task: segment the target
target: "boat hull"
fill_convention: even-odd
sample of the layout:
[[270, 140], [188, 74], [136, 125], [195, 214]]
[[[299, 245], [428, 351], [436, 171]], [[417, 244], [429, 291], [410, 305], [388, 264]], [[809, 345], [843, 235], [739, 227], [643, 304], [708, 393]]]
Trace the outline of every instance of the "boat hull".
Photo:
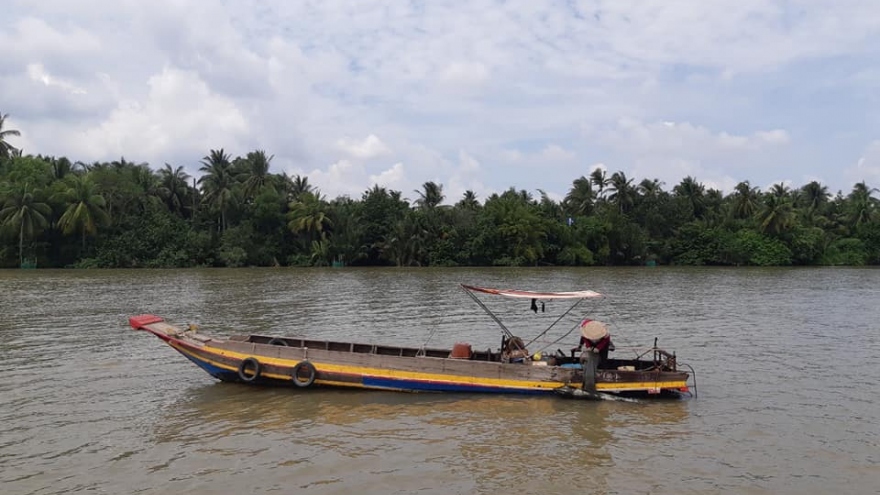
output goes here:
[[[280, 339], [263, 336], [239, 336], [223, 340], [203, 336], [192, 329], [183, 329], [167, 324], [160, 318], [147, 315], [130, 319], [132, 327], [154, 334], [212, 376], [222, 381], [300, 387], [340, 387], [413, 392], [440, 392], [548, 395], [582, 387], [583, 372], [575, 367], [549, 366], [545, 364], [496, 362], [491, 352], [484, 353], [486, 360], [449, 358], [449, 350], [435, 349], [429, 350], [298, 339]], [[596, 390], [600, 392], [621, 393], [633, 392], [656, 393], [666, 390], [686, 391], [688, 374], [675, 371], [640, 371], [600, 370], [596, 376]]]

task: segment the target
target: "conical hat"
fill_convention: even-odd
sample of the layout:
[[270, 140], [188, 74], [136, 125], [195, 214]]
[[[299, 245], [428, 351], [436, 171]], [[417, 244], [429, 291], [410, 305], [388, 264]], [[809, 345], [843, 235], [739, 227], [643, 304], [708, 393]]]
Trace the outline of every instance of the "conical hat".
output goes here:
[[586, 319], [581, 324], [581, 332], [582, 336], [592, 341], [596, 341], [601, 339], [608, 335], [607, 327], [602, 322]]

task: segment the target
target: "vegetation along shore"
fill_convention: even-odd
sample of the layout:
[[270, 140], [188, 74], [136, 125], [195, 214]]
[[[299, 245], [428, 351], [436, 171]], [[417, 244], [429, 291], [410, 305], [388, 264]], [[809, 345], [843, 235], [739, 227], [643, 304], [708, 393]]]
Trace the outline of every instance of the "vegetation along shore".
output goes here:
[[874, 189], [859, 181], [850, 191], [833, 193], [816, 181], [795, 188], [779, 183], [764, 191], [743, 180], [729, 195], [707, 187], [691, 176], [670, 187], [656, 180], [629, 178], [622, 171], [609, 174], [600, 169], [575, 179], [563, 201], [513, 188], [481, 200], [471, 191], [444, 204], [443, 185], [428, 181], [418, 191], [404, 192], [373, 185], [358, 197], [325, 198], [305, 177], [270, 172], [272, 156], [260, 149], [235, 158], [222, 149], [211, 150], [200, 160], [200, 178], [191, 178], [182, 167], [166, 164], [158, 169], [125, 160], [84, 163], [61, 157], [22, 154], [9, 140], [20, 132], [2, 127], [7, 116], [0, 113], [0, 267], [125, 267], [394, 265], [401, 266], [499, 266], [676, 264], [683, 265], [860, 265], [880, 263], [880, 226]]

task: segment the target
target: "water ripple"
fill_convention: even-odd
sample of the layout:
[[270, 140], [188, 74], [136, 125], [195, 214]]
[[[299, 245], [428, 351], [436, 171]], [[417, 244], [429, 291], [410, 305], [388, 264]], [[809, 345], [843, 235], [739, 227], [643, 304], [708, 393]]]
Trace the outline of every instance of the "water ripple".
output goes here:
[[[246, 492], [471, 494], [507, 491], [561, 493], [582, 486], [598, 493], [830, 493], [872, 493], [880, 483], [880, 419], [873, 393], [880, 384], [880, 271], [869, 269], [587, 269], [303, 270], [1, 271], [0, 382], [0, 478], [4, 495], [94, 491], [116, 493], [189, 493]], [[125, 329], [127, 315], [154, 312], [177, 322], [194, 322], [216, 335], [253, 332], [388, 343], [445, 345], [466, 339], [479, 348], [498, 346], [499, 331], [456, 286], [460, 282], [541, 290], [592, 288], [609, 295], [604, 301], [564, 320], [545, 339], [551, 343], [586, 314], [610, 322], [617, 346], [651, 346], [655, 337], [698, 370], [700, 400], [641, 404], [580, 402], [521, 398], [262, 389], [218, 383], [151, 336]], [[548, 326], [562, 305], [553, 302], [546, 313], [532, 314], [526, 302], [490, 301], [518, 335], [534, 335]], [[572, 335], [559, 348], [577, 341]]]

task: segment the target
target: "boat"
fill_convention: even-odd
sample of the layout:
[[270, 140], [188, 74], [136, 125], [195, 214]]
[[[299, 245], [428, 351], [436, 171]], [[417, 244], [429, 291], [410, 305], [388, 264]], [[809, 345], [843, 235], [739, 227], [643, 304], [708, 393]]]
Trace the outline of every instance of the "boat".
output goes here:
[[[527, 348], [559, 323], [583, 301], [605, 297], [596, 291], [549, 292], [497, 289], [461, 284], [461, 288], [489, 315], [503, 331], [499, 349], [474, 350], [470, 343], [458, 342], [449, 348], [410, 347], [254, 334], [242, 334], [220, 339], [204, 334], [197, 325], [173, 325], [160, 316], [148, 314], [129, 317], [129, 324], [133, 329], [152, 333], [214, 377], [225, 382], [286, 386], [305, 389], [313, 387], [339, 387], [414, 392], [451, 392], [547, 395], [590, 399], [629, 396], [679, 396], [691, 393], [693, 369], [678, 361], [675, 355], [657, 347], [656, 337], [653, 347], [637, 350], [629, 357], [607, 357], [608, 349], [573, 348], [568, 353], [559, 348], [531, 353]], [[535, 312], [549, 301], [573, 301], [572, 305], [547, 328], [527, 344], [512, 332], [478, 295], [527, 300]], [[604, 324], [584, 318], [570, 330], [581, 329], [581, 342], [593, 343], [586, 337], [611, 339]]]

